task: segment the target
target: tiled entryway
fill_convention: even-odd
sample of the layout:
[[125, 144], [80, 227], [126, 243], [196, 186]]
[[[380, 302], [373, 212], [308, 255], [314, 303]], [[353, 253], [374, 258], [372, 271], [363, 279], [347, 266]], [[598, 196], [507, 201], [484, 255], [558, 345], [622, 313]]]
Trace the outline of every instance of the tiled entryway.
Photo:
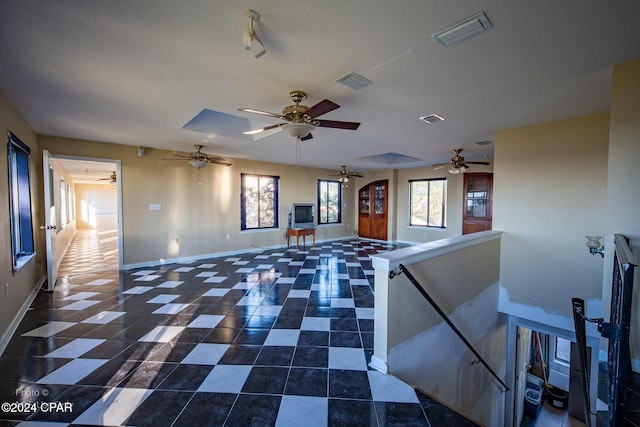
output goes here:
[[[439, 426], [472, 426], [476, 425], [398, 380], [368, 368], [373, 346], [373, 272], [369, 255], [392, 249], [390, 245], [353, 240], [323, 244], [307, 250], [285, 249], [267, 250], [220, 258], [127, 271], [110, 270], [64, 276], [52, 293], [41, 291], [0, 360], [0, 402], [34, 402], [20, 411], [2, 411], [0, 424], [41, 425], [45, 421], [61, 423], [54, 425], [238, 426], [388, 426], [392, 425]], [[43, 402], [71, 403], [71, 408], [43, 406]]]

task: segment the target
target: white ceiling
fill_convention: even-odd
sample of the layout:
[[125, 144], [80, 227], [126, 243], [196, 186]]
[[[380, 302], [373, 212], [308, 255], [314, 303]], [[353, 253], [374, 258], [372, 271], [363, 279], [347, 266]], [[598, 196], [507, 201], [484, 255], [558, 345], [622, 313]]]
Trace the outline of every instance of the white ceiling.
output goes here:
[[[640, 58], [640, 1], [565, 0], [502, 1], [450, 0], [308, 0], [232, 1], [112, 0], [0, 1], [0, 87], [38, 134], [191, 152], [194, 144], [204, 144], [207, 154], [294, 164], [297, 159], [294, 139], [282, 131], [254, 141], [240, 132], [279, 120], [237, 111], [244, 106], [277, 113], [290, 102], [288, 95], [293, 88], [308, 92], [308, 107], [327, 97], [342, 107], [321, 117], [326, 119], [362, 122], [357, 131], [320, 128], [313, 131], [314, 139], [301, 143], [300, 164], [337, 169], [342, 163], [357, 171], [422, 166], [448, 161], [453, 148], [462, 147], [468, 161], [492, 155], [492, 145], [481, 147], [474, 143], [492, 139], [497, 130], [608, 111], [612, 65]], [[446, 50], [434, 42], [430, 35], [483, 10], [494, 28]], [[242, 37], [248, 22], [244, 14], [249, 7], [262, 15], [255, 28], [268, 52], [257, 60], [244, 48]], [[205, 108], [222, 113], [214, 134], [186, 130], [182, 127]], [[374, 84], [358, 91], [336, 84], [335, 79], [353, 70], [371, 80]], [[389, 164], [360, 159], [390, 152], [418, 158], [422, 162]], [[417, 117], [434, 113], [446, 118], [442, 123], [426, 124]]]

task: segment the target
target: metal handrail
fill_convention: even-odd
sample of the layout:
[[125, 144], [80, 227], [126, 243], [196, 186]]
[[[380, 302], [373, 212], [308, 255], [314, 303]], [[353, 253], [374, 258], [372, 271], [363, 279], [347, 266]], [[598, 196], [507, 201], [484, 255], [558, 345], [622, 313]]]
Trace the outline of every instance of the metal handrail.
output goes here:
[[475, 356], [478, 360], [492, 375], [500, 384], [505, 389], [500, 392], [509, 391], [509, 387], [506, 384], [493, 370], [460, 331], [452, 322], [444, 312], [408, 270], [402, 263], [399, 266], [400, 271], [406, 275], [409, 280], [429, 303], [463, 342]]

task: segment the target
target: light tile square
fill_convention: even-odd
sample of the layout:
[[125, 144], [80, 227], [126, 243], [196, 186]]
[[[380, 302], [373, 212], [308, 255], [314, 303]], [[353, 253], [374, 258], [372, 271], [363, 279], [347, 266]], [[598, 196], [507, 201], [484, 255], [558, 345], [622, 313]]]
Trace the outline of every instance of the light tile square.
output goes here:
[[166, 281], [156, 286], [156, 288], [174, 288], [184, 283], [184, 281]]
[[180, 326], [157, 326], [149, 332], [139, 339], [139, 341], [146, 342], [169, 342], [184, 330], [184, 327]]
[[195, 267], [180, 267], [172, 271], [176, 272], [188, 272], [192, 271]]
[[256, 268], [256, 269], [265, 270], [269, 270], [269, 269], [273, 268], [273, 264], [259, 264]]
[[253, 268], [240, 268], [235, 271], [235, 272], [240, 274], [245, 273], [249, 273], [253, 271], [255, 269]]
[[355, 309], [356, 313], [356, 317], [359, 319], [373, 319], [375, 318], [374, 313], [374, 308], [366, 308], [358, 307]]
[[276, 262], [281, 263], [290, 263], [292, 260], [292, 258], [280, 258], [276, 260], [278, 261]]
[[390, 375], [386, 375], [380, 372], [368, 370], [367, 372], [373, 400], [375, 401], [405, 403], [419, 403], [415, 390], [410, 386], [397, 378]]
[[70, 342], [45, 355], [44, 357], [61, 358], [68, 358], [72, 359], [81, 357], [85, 353], [106, 341], [105, 339], [92, 339], [78, 338]]
[[102, 301], [86, 300], [81, 300], [59, 308], [59, 310], [83, 310], [101, 302]]
[[197, 317], [186, 326], [188, 328], [215, 328], [219, 322], [223, 320], [224, 316], [222, 315], [200, 315]]
[[75, 384], [80, 380], [108, 361], [108, 359], [87, 359], [76, 358], [35, 382], [42, 384], [60, 384], [71, 385]]
[[294, 284], [296, 279], [295, 277], [279, 277], [276, 281], [275, 283], [278, 284]]
[[22, 334], [22, 336], [27, 336], [40, 337], [47, 338], [54, 335], [59, 332], [76, 325], [76, 322], [70, 322], [54, 321], [46, 324], [42, 326]]
[[311, 291], [309, 290], [290, 290], [287, 296], [287, 298], [309, 298]]
[[134, 279], [134, 281], [138, 281], [149, 282], [161, 277], [161, 275], [145, 275], [147, 276], [142, 276], [136, 279]]
[[214, 268], [217, 264], [209, 263], [204, 263], [197, 266], [197, 268], [208, 269]]
[[216, 365], [205, 379], [200, 385], [197, 391], [202, 392], [233, 393], [237, 394], [241, 392], [243, 386], [251, 371], [252, 366], [246, 365]]
[[72, 294], [62, 299], [65, 300], [75, 300], [77, 301], [86, 299], [96, 295], [97, 295], [101, 294], [98, 292], [78, 292], [80, 293]]
[[284, 395], [281, 401], [275, 425], [277, 427], [299, 426], [312, 427], [326, 427], [328, 424], [328, 399], [322, 397], [302, 396]]
[[221, 283], [228, 278], [225, 276], [213, 276], [215, 277], [210, 277], [207, 279], [202, 282], [204, 283]]
[[349, 282], [351, 286], [370, 286], [370, 284], [368, 280], [366, 279], [350, 279]]
[[179, 298], [179, 295], [167, 294], [161, 294], [147, 301], [146, 302], [146, 303], [157, 304], [165, 304], [170, 303], [177, 298]]
[[216, 365], [228, 349], [230, 345], [226, 344], [216, 344], [200, 343], [180, 362], [183, 364], [208, 365]]
[[153, 311], [153, 314], [176, 314], [188, 307], [189, 307], [190, 304], [189, 304], [168, 303]]
[[100, 425], [123, 425], [124, 421], [152, 394], [153, 390], [134, 388], [112, 388], [97, 401], [72, 422], [75, 424]]
[[233, 262], [232, 265], [247, 265], [250, 261], [243, 260], [240, 260]]
[[297, 345], [300, 333], [300, 330], [296, 329], [271, 329], [264, 343], [265, 346], [295, 346]]
[[330, 318], [326, 317], [327, 318], [321, 317], [304, 317], [301, 326], [300, 330], [315, 331], [330, 331]]
[[153, 289], [153, 287], [145, 286], [136, 286], [134, 287], [122, 292], [124, 294], [131, 294], [135, 295], [144, 293], [152, 289]]
[[300, 269], [299, 274], [314, 274], [316, 273], [316, 269]]
[[208, 291], [201, 296], [208, 297], [221, 297], [228, 293], [230, 289], [217, 288], [213, 288]]
[[331, 307], [334, 308], [353, 308], [355, 307], [354, 300], [351, 298], [332, 298], [331, 301]]
[[114, 281], [113, 279], [97, 279], [95, 280], [94, 280], [85, 284], [85, 285], [96, 286], [101, 286], [110, 283]]
[[329, 358], [328, 365], [329, 369], [351, 370], [364, 371], [368, 370], [364, 350], [360, 348], [330, 347], [329, 350]]
[[103, 311], [86, 319], [79, 323], [98, 324], [105, 324], [110, 322], [126, 314], [125, 312], [107, 311]]

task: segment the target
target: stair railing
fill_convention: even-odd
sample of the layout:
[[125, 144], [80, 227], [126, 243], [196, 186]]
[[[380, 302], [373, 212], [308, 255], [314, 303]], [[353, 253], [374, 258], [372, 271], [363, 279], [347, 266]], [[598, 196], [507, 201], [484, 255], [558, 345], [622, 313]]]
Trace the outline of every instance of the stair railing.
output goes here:
[[399, 268], [401, 273], [404, 273], [409, 280], [426, 300], [427, 300], [434, 309], [474, 355], [478, 360], [473, 362], [482, 364], [499, 383], [503, 388], [502, 392], [509, 391], [509, 387], [506, 384], [494, 371], [455, 325], [438, 305], [435, 301], [420, 284], [404, 265], [400, 263]]

